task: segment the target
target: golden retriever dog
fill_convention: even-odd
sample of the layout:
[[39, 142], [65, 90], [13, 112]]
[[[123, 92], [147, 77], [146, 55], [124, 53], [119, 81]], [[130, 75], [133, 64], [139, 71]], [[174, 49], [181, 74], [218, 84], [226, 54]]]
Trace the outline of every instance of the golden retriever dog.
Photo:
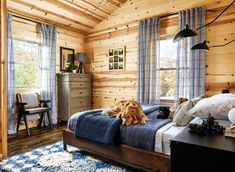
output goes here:
[[131, 100], [120, 100], [116, 105], [104, 110], [103, 113], [104, 114], [112, 116], [115, 116], [122, 119], [122, 125], [127, 125], [127, 126], [131, 124], [142, 124], [142, 125], [146, 123], [147, 119], [146, 115], [143, 112], [141, 106], [137, 101]]

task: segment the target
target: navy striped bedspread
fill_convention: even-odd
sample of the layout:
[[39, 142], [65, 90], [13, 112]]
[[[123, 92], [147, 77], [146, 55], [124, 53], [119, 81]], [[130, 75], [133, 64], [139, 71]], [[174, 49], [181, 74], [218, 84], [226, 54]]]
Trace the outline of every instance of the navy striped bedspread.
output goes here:
[[116, 144], [122, 143], [126, 144], [130, 146], [141, 148], [149, 150], [154, 150], [155, 137], [155, 133], [156, 133], [158, 129], [170, 122], [170, 119], [156, 119], [159, 114], [159, 107], [162, 107], [162, 105], [142, 105], [143, 111], [148, 117], [149, 119], [145, 125], [141, 125], [137, 124], [138, 125], [122, 126], [121, 123], [121, 119], [101, 114], [103, 109], [98, 109], [89, 111], [81, 112], [76, 114], [71, 117], [68, 123], [69, 129], [75, 132], [76, 137], [88, 139], [102, 143], [107, 144], [115, 145]]

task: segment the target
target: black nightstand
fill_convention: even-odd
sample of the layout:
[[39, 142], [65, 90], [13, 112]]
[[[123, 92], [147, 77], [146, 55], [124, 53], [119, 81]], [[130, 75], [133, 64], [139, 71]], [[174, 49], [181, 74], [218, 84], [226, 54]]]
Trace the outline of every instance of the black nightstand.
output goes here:
[[204, 171], [209, 172], [220, 172], [235, 171], [235, 138], [227, 137], [223, 135], [209, 135], [201, 136], [189, 132], [189, 128], [186, 128], [171, 140], [171, 172], [202, 172]]

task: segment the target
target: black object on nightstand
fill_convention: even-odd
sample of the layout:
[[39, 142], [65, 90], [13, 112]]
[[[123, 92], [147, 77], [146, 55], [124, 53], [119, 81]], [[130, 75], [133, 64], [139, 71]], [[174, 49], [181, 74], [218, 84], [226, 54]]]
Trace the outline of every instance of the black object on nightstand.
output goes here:
[[234, 171], [235, 167], [235, 138], [226, 137], [222, 134], [210, 134], [202, 136], [195, 134], [189, 132], [189, 128], [186, 128], [171, 140], [171, 171], [174, 172], [212, 172], [210, 171], [217, 172], [221, 172]]

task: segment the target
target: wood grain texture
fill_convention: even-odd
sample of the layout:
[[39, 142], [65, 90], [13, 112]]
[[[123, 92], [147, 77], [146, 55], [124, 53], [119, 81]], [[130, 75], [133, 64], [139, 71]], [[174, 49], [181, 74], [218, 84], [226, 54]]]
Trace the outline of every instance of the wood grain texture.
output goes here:
[[[78, 138], [76, 138], [74, 132], [71, 131], [67, 129], [63, 131], [63, 139], [64, 143], [73, 146], [80, 148], [80, 149], [98, 156], [104, 157], [113, 161], [127, 165], [144, 171], [166, 172], [170, 172], [170, 156], [159, 153], [137, 148], [122, 144], [116, 146], [103, 144], [95, 142], [90, 140]], [[135, 171], [137, 170], [132, 170]]]
[[25, 131], [24, 130], [20, 131], [19, 132], [18, 136], [12, 135], [8, 137], [8, 148], [9, 156], [12, 156], [24, 153], [40, 147], [55, 143], [62, 140], [62, 130], [66, 128], [66, 123], [60, 123], [58, 124], [53, 126], [53, 130], [49, 130], [51, 129], [48, 127], [37, 127], [30, 129], [30, 136], [27, 136]]
[[[206, 16], [206, 22], [209, 22], [215, 18], [231, 1], [227, 0], [221, 1], [207, 0], [209, 1], [193, 1], [177, 0], [173, 2], [168, 0], [157, 1], [135, 0], [127, 1], [122, 7], [118, 9], [106, 20], [97, 25], [89, 34], [85, 39], [85, 48], [89, 58], [86, 68], [93, 74], [94, 78], [92, 83], [93, 87], [92, 94], [92, 100], [93, 108], [107, 107], [122, 99], [129, 99], [136, 98], [137, 63], [138, 39], [138, 22], [139, 20], [153, 16], [161, 16], [181, 10], [204, 5], [207, 11]], [[233, 58], [235, 54], [235, 44], [230, 44], [225, 47], [219, 48], [213, 48], [208, 52], [206, 54], [206, 74], [206, 95], [209, 96], [219, 93], [226, 88], [226, 84], [227, 82], [231, 83], [230, 89], [233, 93], [235, 89], [234, 85], [235, 81], [235, 58]], [[210, 45], [216, 45], [225, 43], [235, 38], [234, 35], [235, 21], [235, 4], [230, 9], [223, 14], [216, 22], [206, 29], [206, 38], [210, 43]], [[110, 48], [122, 47], [126, 46], [126, 71], [120, 72], [113, 72], [108, 70], [108, 62], [107, 53]], [[161, 19], [161, 26], [160, 35], [162, 39], [169, 37], [173, 37], [178, 31], [178, 15], [172, 15]]]
[[6, 0], [0, 0], [0, 94], [1, 92], [0, 99], [0, 145], [0, 157], [4, 157], [3, 158], [7, 155], [7, 94], [6, 87], [7, 83], [6, 76], [6, 68], [7, 50], [6, 46], [7, 38], [7, 34], [6, 27], [7, 29], [6, 18]]

